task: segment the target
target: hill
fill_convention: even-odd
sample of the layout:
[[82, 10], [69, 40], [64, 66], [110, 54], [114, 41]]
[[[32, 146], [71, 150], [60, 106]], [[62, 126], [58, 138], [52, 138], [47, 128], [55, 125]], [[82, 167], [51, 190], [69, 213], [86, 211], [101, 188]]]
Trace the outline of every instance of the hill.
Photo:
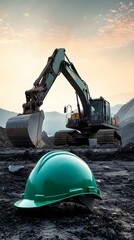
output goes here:
[[54, 135], [55, 133], [56, 132], [60, 130], [64, 130], [66, 129], [65, 125], [66, 115], [58, 112], [52, 111], [54, 112], [47, 112], [45, 113], [45, 117], [43, 125], [43, 127], [42, 127], [48, 135]]
[[120, 130], [119, 132], [123, 140], [123, 144], [125, 144], [130, 143], [128, 142], [134, 143], [134, 98], [127, 103], [123, 105], [117, 113], [116, 115], [119, 119], [120, 123]]
[[111, 106], [111, 111], [112, 115], [118, 114], [117, 113], [123, 105], [124, 104], [117, 104], [113, 106]]
[[129, 124], [130, 123], [134, 122], [134, 98], [127, 103], [123, 105], [117, 113], [116, 115], [117, 115], [120, 121], [120, 126], [122, 127]]
[[7, 120], [12, 117], [17, 116], [15, 115], [19, 114], [12, 111], [10, 111], [0, 108], [0, 126], [4, 128], [5, 128]]

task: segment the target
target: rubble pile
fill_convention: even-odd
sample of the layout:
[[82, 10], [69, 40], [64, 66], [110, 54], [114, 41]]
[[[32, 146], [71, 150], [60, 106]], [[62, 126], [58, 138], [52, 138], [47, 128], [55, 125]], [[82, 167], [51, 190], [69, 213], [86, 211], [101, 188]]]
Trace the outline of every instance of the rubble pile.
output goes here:
[[2, 127], [0, 127], [0, 147], [12, 147], [12, 145], [9, 140], [6, 133], [6, 129]]

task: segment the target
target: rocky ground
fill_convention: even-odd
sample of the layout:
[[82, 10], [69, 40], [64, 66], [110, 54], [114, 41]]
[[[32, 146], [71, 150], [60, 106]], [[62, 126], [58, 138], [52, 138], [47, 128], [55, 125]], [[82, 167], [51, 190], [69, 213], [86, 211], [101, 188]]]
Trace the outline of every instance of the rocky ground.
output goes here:
[[[124, 148], [117, 151], [114, 149], [110, 150], [106, 149], [95, 149], [91, 150], [86, 147], [80, 148], [66, 148], [65, 150], [70, 151], [81, 157], [90, 167], [96, 179], [98, 185], [102, 192], [103, 196], [103, 200], [97, 200], [95, 205], [94, 212], [90, 213], [85, 207], [74, 204], [62, 204], [58, 206], [54, 206], [33, 210], [20, 211], [13, 205], [24, 191], [27, 179], [31, 171], [41, 156], [42, 156], [47, 152], [52, 150], [53, 146], [42, 150], [32, 149], [19, 149], [3, 147], [0, 148], [0, 211], [1, 215], [0, 220], [0, 240], [50, 240], [54, 239], [71, 240], [76, 240], [80, 239], [84, 240], [88, 239], [95, 240], [114, 240], [118, 239], [123, 240], [127, 239], [134, 240], [134, 159], [134, 145], [129, 145]], [[15, 172], [11, 170], [13, 166], [19, 166], [20, 170]]]

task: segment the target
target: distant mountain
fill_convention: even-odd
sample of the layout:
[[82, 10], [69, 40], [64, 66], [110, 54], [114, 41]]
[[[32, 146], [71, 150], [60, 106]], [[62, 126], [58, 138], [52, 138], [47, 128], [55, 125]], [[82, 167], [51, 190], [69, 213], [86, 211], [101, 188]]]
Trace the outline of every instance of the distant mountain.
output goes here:
[[6, 123], [8, 119], [17, 115], [19, 113], [17, 113], [10, 111], [0, 108], [0, 126], [4, 128], [6, 127]]
[[43, 125], [43, 128], [48, 135], [54, 135], [55, 133], [56, 132], [60, 130], [64, 130], [66, 129], [65, 124], [66, 126], [66, 115], [58, 112], [52, 111], [54, 112], [47, 112], [45, 113], [45, 117]]
[[111, 106], [111, 111], [112, 115], [115, 115], [120, 109], [123, 105], [124, 104], [117, 104], [113, 106]]

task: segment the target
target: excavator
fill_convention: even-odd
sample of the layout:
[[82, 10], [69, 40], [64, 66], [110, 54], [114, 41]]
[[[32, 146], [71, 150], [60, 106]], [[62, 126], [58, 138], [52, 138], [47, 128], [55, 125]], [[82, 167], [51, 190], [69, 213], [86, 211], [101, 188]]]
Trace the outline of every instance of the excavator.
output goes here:
[[45, 139], [45, 131], [42, 132], [42, 126], [44, 118], [44, 112], [40, 108], [44, 100], [56, 79], [61, 72], [74, 89], [76, 93], [77, 107], [77, 111], [72, 111], [72, 107], [69, 105], [64, 107], [64, 113], [66, 113], [66, 130], [62, 130], [55, 133], [54, 137], [54, 141], [55, 145], [74, 145], [78, 146], [85, 145], [89, 145], [95, 141], [98, 145], [102, 146], [106, 145], [115, 146], [121, 145], [121, 138], [118, 132], [119, 127], [119, 123], [117, 119], [111, 117], [110, 103], [102, 97], [94, 99], [91, 98], [88, 86], [84, 80], [80, 76], [72, 62], [71, 63], [67, 56], [64, 48], [60, 48], [54, 50], [53, 54], [49, 57], [47, 63], [45, 67], [39, 76], [34, 83], [32, 89], [25, 91], [26, 102], [22, 105], [23, 109], [23, 113], [11, 118], [7, 121], [6, 126], [7, 135], [13, 146], [18, 147], [31, 147], [42, 148], [46, 146]]

